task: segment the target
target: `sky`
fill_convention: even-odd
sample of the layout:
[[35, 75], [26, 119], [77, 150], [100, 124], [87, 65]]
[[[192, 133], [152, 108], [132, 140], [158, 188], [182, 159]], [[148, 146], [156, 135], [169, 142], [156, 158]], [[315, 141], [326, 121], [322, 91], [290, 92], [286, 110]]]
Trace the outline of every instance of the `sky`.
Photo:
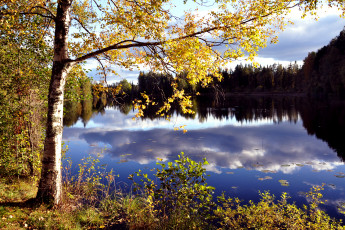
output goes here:
[[[334, 38], [338, 35], [345, 25], [345, 19], [339, 17], [340, 13], [337, 9], [324, 7], [318, 11], [319, 19], [317, 20], [310, 16], [303, 19], [301, 19], [301, 14], [297, 9], [292, 11], [289, 16], [294, 25], [288, 25], [284, 31], [279, 33], [278, 38], [278, 43], [274, 44], [268, 44], [268, 46], [260, 50], [259, 51], [255, 61], [264, 66], [276, 63], [287, 65], [292, 62], [298, 61], [296, 62], [301, 65], [303, 64], [303, 59], [307, 56], [309, 52], [316, 51], [329, 43]], [[107, 79], [107, 83], [109, 84], [126, 79], [130, 82], [137, 83], [137, 78], [139, 74], [139, 70], [134, 70], [130, 71], [125, 69], [115, 68], [120, 76], [109, 76]], [[93, 78], [95, 80], [99, 80], [99, 77], [95, 75], [95, 69], [98, 61], [93, 60], [89, 60], [85, 67], [88, 69], [93, 70], [89, 73]], [[242, 60], [231, 63], [228, 67], [233, 68], [238, 64], [243, 63], [249, 63]], [[189, 6], [183, 5], [175, 6], [176, 12], [183, 12], [182, 8], [184, 9]]]
[[258, 57], [261, 59], [266, 59], [281, 62], [285, 62], [302, 61], [307, 56], [309, 52], [316, 51], [329, 43], [334, 38], [338, 35], [345, 25], [345, 20], [339, 17], [340, 12], [336, 10], [327, 8], [320, 10], [320, 18], [316, 21], [310, 16], [302, 20], [299, 13], [295, 11], [291, 13], [291, 20], [295, 23], [292, 25], [288, 25], [285, 31], [281, 32], [279, 35], [279, 42], [276, 44], [270, 44], [265, 48], [260, 51]]

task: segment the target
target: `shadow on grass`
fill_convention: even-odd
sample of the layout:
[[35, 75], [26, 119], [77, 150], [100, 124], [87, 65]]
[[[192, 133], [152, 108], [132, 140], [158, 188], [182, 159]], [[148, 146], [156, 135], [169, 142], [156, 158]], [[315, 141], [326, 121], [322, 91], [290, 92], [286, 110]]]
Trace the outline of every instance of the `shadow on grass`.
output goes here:
[[12, 207], [29, 208], [37, 208], [43, 203], [41, 202], [37, 202], [37, 199], [35, 198], [30, 198], [30, 199], [23, 201], [12, 201], [0, 202], [0, 206], [7, 207]]

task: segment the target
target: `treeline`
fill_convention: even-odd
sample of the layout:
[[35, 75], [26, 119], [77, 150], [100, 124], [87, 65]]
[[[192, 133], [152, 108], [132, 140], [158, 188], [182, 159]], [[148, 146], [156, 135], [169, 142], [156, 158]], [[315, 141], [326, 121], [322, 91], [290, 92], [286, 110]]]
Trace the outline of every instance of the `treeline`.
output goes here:
[[312, 52], [304, 59], [304, 63], [301, 67], [296, 63], [290, 63], [287, 67], [280, 64], [274, 64], [266, 66], [255, 67], [250, 64], [242, 65], [238, 65], [233, 69], [228, 69], [220, 70], [222, 77], [222, 81], [215, 81], [205, 88], [200, 85], [191, 85], [186, 78], [187, 72], [176, 78], [171, 75], [151, 72], [146, 73], [142, 72], [139, 73], [137, 85], [131, 84], [125, 80], [109, 87], [117, 88], [119, 84], [123, 84], [124, 88], [122, 92], [129, 96], [128, 99], [132, 99], [138, 97], [143, 92], [157, 99], [164, 99], [172, 94], [172, 90], [171, 83], [175, 81], [178, 85], [178, 89], [183, 90], [186, 94], [195, 95], [197, 91], [202, 94], [223, 93], [260, 93], [264, 92], [273, 93], [304, 93], [314, 97], [334, 97], [345, 98], [345, 32], [344, 30], [326, 46], [316, 52]]
[[140, 93], [145, 93], [155, 97], [155, 99], [163, 99], [167, 97], [172, 95], [173, 90], [171, 85], [174, 79], [171, 75], [167, 74], [157, 73], [151, 71], [147, 73], [140, 72], [138, 78], [138, 84], [129, 83], [126, 79], [120, 81], [120, 82], [112, 84], [107, 87], [107, 95], [108, 99], [115, 99], [112, 97], [116, 96], [116, 99], [120, 101], [127, 101], [135, 99], [140, 97]]
[[300, 90], [299, 84], [299, 74], [300, 68], [297, 63], [291, 63], [286, 67], [280, 64], [275, 64], [264, 67], [260, 66], [256, 68], [252, 64], [242, 65], [237, 65], [234, 70], [223, 70], [222, 72], [223, 80], [216, 83], [223, 91], [228, 92], [296, 92]]
[[165, 99], [173, 94], [172, 82], [176, 81], [179, 90], [184, 90], [185, 93], [189, 95], [196, 95], [196, 93], [205, 94], [215, 93], [217, 91], [224, 93], [249, 92], [296, 92], [301, 91], [302, 87], [298, 85], [298, 80], [301, 69], [296, 63], [293, 63], [286, 67], [285, 67], [280, 64], [275, 64], [264, 67], [260, 66], [256, 68], [252, 64], [243, 65], [239, 65], [233, 70], [221, 70], [222, 80], [213, 82], [206, 88], [201, 86], [201, 84], [194, 85], [190, 84], [186, 78], [187, 73], [183, 74], [184, 76], [175, 79], [172, 75], [159, 73], [149, 72], [148, 73], [140, 72], [138, 78], [138, 85], [131, 84], [124, 80], [116, 84], [109, 86], [109, 88], [115, 88], [122, 84], [123, 90], [117, 95], [123, 95], [124, 92], [131, 99], [138, 97], [142, 92], [152, 96], [156, 99]]

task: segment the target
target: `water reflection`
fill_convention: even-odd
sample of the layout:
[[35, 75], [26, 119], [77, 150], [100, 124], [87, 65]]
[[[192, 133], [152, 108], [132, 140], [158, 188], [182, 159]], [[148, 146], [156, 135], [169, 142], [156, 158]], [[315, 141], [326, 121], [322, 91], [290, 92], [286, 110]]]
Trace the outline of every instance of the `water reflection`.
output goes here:
[[[83, 125], [89, 127], [85, 130], [78, 130], [80, 137], [84, 139], [89, 143], [98, 141], [102, 139], [112, 146], [112, 155], [117, 156], [127, 151], [134, 155], [144, 153], [150, 149], [162, 158], [166, 158], [170, 155], [180, 151], [189, 151], [197, 155], [212, 153], [211, 155], [223, 154], [243, 157], [236, 157], [236, 161], [240, 158], [242, 166], [249, 167], [254, 161], [261, 162], [266, 162], [266, 167], [274, 167], [270, 164], [263, 159], [273, 156], [286, 157], [290, 156], [293, 160], [284, 160], [283, 163], [290, 163], [302, 157], [308, 161], [317, 159], [321, 161], [333, 152], [328, 149], [326, 144], [315, 140], [315, 136], [326, 142], [332, 148], [344, 162], [345, 156], [345, 102], [314, 101], [301, 97], [232, 97], [226, 99], [220, 104], [206, 98], [199, 98], [194, 100], [194, 115], [184, 115], [176, 108], [171, 111], [171, 122], [166, 122], [165, 118], [157, 117], [154, 110], [147, 110], [144, 117], [139, 121], [133, 121], [134, 112], [130, 104], [114, 105], [105, 110], [104, 103], [97, 107], [97, 103], [83, 103], [68, 110], [63, 122], [68, 126], [76, 124], [79, 116]], [[172, 131], [172, 126], [182, 125], [187, 125], [188, 133], [181, 138], [180, 133]], [[311, 136], [306, 136], [303, 128], [299, 125], [295, 127], [288, 125], [284, 125], [284, 122], [296, 123], [299, 121]], [[141, 162], [146, 156], [148, 161], [153, 160], [156, 156], [150, 154], [140, 155]], [[156, 142], [146, 142], [141, 136], [148, 137]], [[245, 160], [247, 155], [254, 156], [252, 161]], [[225, 161], [219, 160], [220, 166], [225, 167]], [[234, 163], [227, 163], [229, 167], [234, 167]], [[272, 122], [279, 126], [271, 126]], [[104, 116], [95, 116], [100, 113]], [[153, 128], [155, 131], [146, 131]], [[254, 126], [260, 126], [259, 130]], [[297, 162], [303, 162], [302, 158]], [[99, 128], [94, 130], [89, 128]]]
[[[81, 103], [75, 107], [68, 109], [64, 119], [67, 126], [64, 130], [63, 139], [69, 144], [73, 162], [83, 157], [88, 153], [94, 154], [101, 153], [101, 163], [106, 163], [122, 176], [121, 180], [125, 181], [128, 175], [141, 168], [154, 167], [158, 157], [164, 160], [174, 160], [181, 151], [197, 162], [205, 156], [210, 163], [207, 169], [211, 176], [209, 184], [216, 187], [218, 192], [227, 191], [229, 195], [238, 197], [243, 200], [258, 199], [258, 190], [262, 191], [269, 190], [278, 196], [283, 192], [287, 192], [298, 203], [306, 203], [305, 197], [299, 194], [307, 192], [312, 185], [326, 184], [325, 197], [328, 201], [327, 211], [333, 216], [342, 218], [335, 208], [345, 195], [345, 168], [343, 162], [345, 158], [345, 106], [344, 102], [314, 101], [301, 97], [230, 97], [220, 104], [206, 98], [194, 99], [194, 115], [184, 115], [175, 107], [171, 112], [171, 118], [169, 122], [163, 117], [157, 117], [154, 110], [148, 110], [143, 118], [133, 121], [135, 112], [130, 104], [105, 106], [105, 102]], [[180, 125], [187, 125], [188, 133], [173, 130]]]
[[307, 131], [309, 135], [314, 135], [318, 138], [327, 142], [330, 148], [334, 149], [343, 162], [345, 159], [345, 103], [338, 101], [326, 101], [320, 102], [314, 101], [310, 101], [303, 106], [299, 107], [302, 120], [303, 120], [303, 125]]
[[172, 158], [181, 152], [185, 152], [195, 160], [200, 160], [205, 156], [211, 164], [209, 171], [220, 172], [220, 168], [224, 168], [235, 169], [241, 167], [248, 169], [279, 171], [286, 173], [290, 173], [300, 169], [301, 164], [311, 164], [315, 170], [329, 170], [340, 164], [339, 159], [327, 145], [327, 144], [318, 140], [313, 136], [305, 135], [305, 131], [301, 128], [293, 127], [285, 122], [275, 126], [268, 125], [243, 127], [230, 125], [214, 128], [210, 128], [198, 130], [189, 130], [186, 134], [182, 134], [171, 129], [158, 129], [129, 131], [127, 130], [113, 130], [109, 131], [96, 129], [83, 129], [79, 130], [71, 129], [67, 129], [64, 135], [67, 140], [70, 135], [78, 136], [78, 138], [86, 141], [89, 146], [94, 146], [101, 142], [111, 147], [106, 153], [114, 157], [126, 156], [126, 160], [139, 162], [141, 164], [146, 164], [156, 160], [157, 158], [168, 159]]

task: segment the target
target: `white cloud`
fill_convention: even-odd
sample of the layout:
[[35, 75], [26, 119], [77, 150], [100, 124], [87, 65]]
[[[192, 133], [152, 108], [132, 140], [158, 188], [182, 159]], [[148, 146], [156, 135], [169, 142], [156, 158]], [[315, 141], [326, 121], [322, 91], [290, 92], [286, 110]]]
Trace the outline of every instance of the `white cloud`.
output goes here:
[[[142, 71], [148, 72], [149, 68], [143, 65], [139, 65], [139, 68], [137, 68], [133, 67], [133, 70], [126, 69], [120, 66], [114, 65], [110, 68], [115, 71], [119, 75], [115, 75], [111, 73], [107, 73], [107, 84], [111, 84], [119, 82], [124, 79], [125, 79], [129, 82], [134, 82], [132, 83], [137, 84], [138, 76], [139, 76], [139, 72]], [[88, 59], [85, 64], [83, 64], [84, 69], [89, 70], [89, 71], [87, 75], [93, 79], [93, 80], [98, 82], [102, 80], [104, 80], [103, 74], [101, 71], [97, 71], [97, 67], [99, 66], [99, 62], [97, 60], [93, 59]]]
[[318, 10], [319, 19], [316, 21], [313, 16], [308, 16], [302, 20], [301, 13], [296, 9], [293, 10], [290, 15], [290, 20], [295, 23], [292, 25], [288, 25], [285, 30], [279, 34], [279, 42], [276, 44], [270, 44], [265, 48], [261, 49], [259, 52], [259, 62], [268, 58], [272, 59], [276, 62], [286, 62], [301, 61], [312, 51], [316, 51], [329, 43], [332, 39], [338, 35], [345, 25], [345, 20], [339, 17], [340, 11], [334, 8], [324, 7]]
[[320, 162], [314, 162], [314, 164], [310, 166], [315, 170], [320, 171], [332, 170], [336, 168], [341, 165], [343, 164], [340, 162], [322, 162], [318, 161]]

